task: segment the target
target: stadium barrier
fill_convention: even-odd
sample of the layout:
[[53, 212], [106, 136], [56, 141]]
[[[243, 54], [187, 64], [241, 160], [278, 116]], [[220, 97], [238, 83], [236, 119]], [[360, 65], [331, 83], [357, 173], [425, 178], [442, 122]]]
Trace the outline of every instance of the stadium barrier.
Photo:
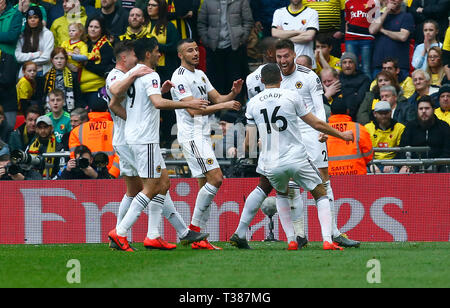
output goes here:
[[[338, 227], [353, 239], [364, 241], [450, 241], [450, 203], [448, 195], [450, 184], [450, 174], [416, 174], [404, 175], [394, 174], [381, 176], [334, 176], [331, 181], [338, 210]], [[106, 235], [115, 225], [119, 204], [125, 191], [125, 184], [122, 179], [114, 180], [28, 181], [2, 181], [0, 188], [1, 199], [0, 214], [0, 244], [100, 243], [108, 241]], [[231, 178], [225, 180], [212, 205], [210, 218], [206, 231], [210, 233], [210, 241], [227, 241], [236, 228], [246, 198], [259, 182], [258, 178]], [[171, 179], [170, 193], [176, 207], [188, 225], [189, 224], [198, 189], [196, 179]], [[307, 209], [305, 216], [308, 238], [312, 241], [321, 241], [321, 235], [314, 201], [309, 193], [301, 192]], [[247, 234], [248, 239], [259, 241], [266, 239], [269, 233], [269, 218], [259, 210]], [[129, 239], [136, 242], [142, 242], [147, 232], [147, 214], [143, 213], [129, 234]], [[165, 239], [173, 242], [177, 241], [176, 233], [172, 226], [165, 219], [161, 225], [161, 232]], [[280, 240], [286, 240], [276, 213], [274, 219], [274, 236]]]

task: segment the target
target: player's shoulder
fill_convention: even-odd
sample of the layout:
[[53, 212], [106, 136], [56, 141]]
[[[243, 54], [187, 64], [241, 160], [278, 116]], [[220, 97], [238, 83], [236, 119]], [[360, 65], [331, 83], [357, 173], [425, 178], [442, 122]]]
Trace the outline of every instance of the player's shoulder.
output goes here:
[[305, 74], [310, 74], [314, 73], [314, 71], [310, 69], [309, 68], [302, 65], [296, 64], [296, 72], [297, 72]]
[[124, 76], [126, 73], [116, 68], [113, 68], [108, 74], [106, 80], [107, 84], [108, 82], [110, 83], [115, 81], [115, 80], [120, 78]]

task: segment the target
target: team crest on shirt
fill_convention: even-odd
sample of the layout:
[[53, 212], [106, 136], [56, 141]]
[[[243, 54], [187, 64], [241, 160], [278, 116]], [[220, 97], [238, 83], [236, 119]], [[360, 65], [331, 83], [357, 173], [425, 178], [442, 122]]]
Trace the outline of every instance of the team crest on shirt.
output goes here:
[[65, 125], [64, 124], [60, 124], [60, 129], [62, 132], [65, 128]]
[[181, 83], [179, 86], [178, 84], [178, 89], [181, 94], [184, 94], [186, 92], [184, 87]]
[[212, 165], [214, 162], [215, 161], [211, 158], [208, 158], [206, 161], [208, 165]]
[[153, 88], [158, 88], [159, 84], [158, 86], [158, 81], [155, 79], [153, 79], [152, 82]]
[[205, 77], [203, 77], [201, 78], [204, 83], [206, 83], [206, 81]]
[[304, 25], [305, 25], [307, 21], [308, 20], [304, 19], [300, 21], [302, 22], [301, 23]]
[[303, 85], [302, 82], [298, 81], [295, 85], [295, 86], [297, 89], [301, 89]]
[[161, 172], [161, 167], [159, 164], [156, 168], [156, 172], [159, 173]]

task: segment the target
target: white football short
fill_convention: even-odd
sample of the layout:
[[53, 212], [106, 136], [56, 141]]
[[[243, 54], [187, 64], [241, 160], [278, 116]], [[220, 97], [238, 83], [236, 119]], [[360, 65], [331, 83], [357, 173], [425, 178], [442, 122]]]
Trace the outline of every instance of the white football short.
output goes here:
[[266, 177], [269, 181], [274, 189], [278, 191], [283, 193], [287, 192], [288, 188], [289, 181], [291, 180], [297, 184], [301, 187], [308, 191], [315, 189], [318, 185], [322, 183], [322, 179], [319, 171], [315, 165], [308, 159], [303, 159], [288, 165], [283, 166], [279, 166], [269, 171], [264, 171], [258, 168], [257, 167], [257, 172]]
[[161, 153], [159, 144], [150, 144], [134, 145], [128, 145], [133, 155], [132, 165], [137, 171], [139, 177], [144, 178], [161, 178], [161, 171], [166, 168], [164, 160]]
[[113, 146], [116, 153], [118, 154], [119, 158], [120, 175], [123, 176], [127, 176], [131, 177], [134, 176], [138, 176], [138, 173], [136, 169], [133, 164], [134, 158], [133, 154], [130, 148], [127, 144], [123, 144], [125, 145], [121, 145]]
[[216, 158], [212, 145], [210, 138], [199, 138], [191, 141], [181, 143], [182, 151], [185, 159], [190, 169], [191, 173], [193, 177], [198, 178], [205, 177], [205, 173], [209, 171], [220, 167]]
[[305, 146], [307, 153], [311, 160], [317, 168], [328, 168], [328, 155], [326, 142], [319, 142], [318, 140], [320, 132], [313, 130], [301, 131], [302, 141]]

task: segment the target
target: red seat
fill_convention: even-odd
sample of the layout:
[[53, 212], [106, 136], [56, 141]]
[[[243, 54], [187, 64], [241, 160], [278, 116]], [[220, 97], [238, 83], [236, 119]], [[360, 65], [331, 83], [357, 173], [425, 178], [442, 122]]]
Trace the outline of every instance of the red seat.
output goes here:
[[16, 129], [20, 126], [25, 122], [25, 118], [24, 115], [17, 115], [16, 118], [16, 122], [14, 128], [15, 129]]

